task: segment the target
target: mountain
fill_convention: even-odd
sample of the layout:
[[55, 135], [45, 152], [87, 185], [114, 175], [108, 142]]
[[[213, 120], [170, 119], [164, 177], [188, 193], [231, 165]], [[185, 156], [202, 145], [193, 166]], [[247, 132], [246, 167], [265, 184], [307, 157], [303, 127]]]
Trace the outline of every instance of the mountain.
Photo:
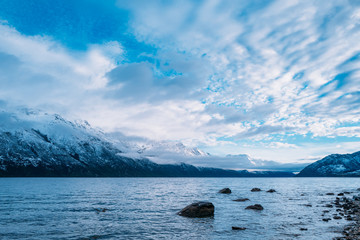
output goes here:
[[206, 157], [211, 155], [195, 147], [186, 147], [183, 143], [179, 142], [167, 141], [156, 141], [138, 137], [131, 137], [125, 136], [118, 132], [116, 133], [106, 134], [108, 138], [116, 147], [122, 151], [121, 155], [132, 158], [147, 158], [158, 163], [174, 163], [192, 158], [201, 158]]
[[266, 171], [277, 171], [298, 172], [308, 165], [308, 163], [281, 163], [274, 161], [258, 159], [255, 159], [245, 154], [218, 156], [207, 153], [197, 148], [188, 147], [181, 143], [168, 141], [157, 141], [140, 138], [131, 138], [118, 133], [108, 134], [107, 135], [116, 146], [122, 151], [121, 155], [132, 158], [146, 158], [160, 164], [173, 164], [183, 162], [192, 165], [207, 167], [216, 166], [225, 169], [248, 169]]
[[252, 169], [272, 171], [281, 171], [298, 172], [308, 165], [308, 163], [281, 163], [274, 161], [269, 160], [257, 159], [253, 158], [246, 154], [239, 154], [237, 155], [228, 155], [224, 157], [217, 160], [218, 164], [216, 165], [218, 166], [226, 168], [226, 166], [232, 165], [234, 169], [235, 168]]
[[[293, 176], [289, 172], [255, 172], [228, 170], [205, 167], [197, 167], [187, 164], [157, 164], [139, 154], [137, 158], [125, 156], [130, 154], [135, 147], [125, 142], [115, 141], [113, 137], [108, 135], [97, 129], [92, 128], [86, 121], [69, 121], [56, 114], [50, 114], [39, 111], [24, 108], [11, 111], [7, 110], [0, 110], [0, 176], [5, 177], [100, 177], [223, 177]], [[179, 153], [201, 155], [206, 153], [194, 150], [190, 150], [183, 145], [175, 144]]]
[[326, 157], [316, 162], [311, 164], [303, 169], [297, 176], [302, 177], [360, 177], [360, 151], [350, 154], [333, 154]]

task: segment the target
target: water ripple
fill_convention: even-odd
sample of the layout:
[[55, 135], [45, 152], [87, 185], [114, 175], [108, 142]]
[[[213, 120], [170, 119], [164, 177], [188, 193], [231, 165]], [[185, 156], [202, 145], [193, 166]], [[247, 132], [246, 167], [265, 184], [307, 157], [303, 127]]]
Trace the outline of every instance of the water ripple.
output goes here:
[[[328, 178], [28, 178], [1, 178], [0, 183], [0, 239], [8, 240], [25, 239], [72, 239], [76, 240], [111, 239], [257, 239], [330, 239], [338, 234], [346, 223], [343, 219], [326, 222], [322, 221], [322, 213], [330, 217], [336, 212], [336, 208], [328, 208], [324, 206], [334, 200], [336, 196], [325, 195], [330, 192], [338, 193], [346, 191], [355, 192], [360, 185], [360, 179]], [[175, 215], [179, 210], [190, 203], [201, 200], [211, 200], [216, 208], [214, 218], [194, 219], [185, 218]], [[261, 212], [246, 210], [245, 207], [259, 202], [265, 209]], [[249, 191], [254, 187], [260, 187], [265, 190], [275, 188], [277, 193], [255, 192]], [[232, 188], [232, 194], [226, 195], [216, 193], [224, 187]], [[231, 226], [247, 227], [246, 231], [232, 231]], [[233, 202], [238, 198], [250, 198], [248, 202]], [[300, 231], [304, 227], [308, 231]]]

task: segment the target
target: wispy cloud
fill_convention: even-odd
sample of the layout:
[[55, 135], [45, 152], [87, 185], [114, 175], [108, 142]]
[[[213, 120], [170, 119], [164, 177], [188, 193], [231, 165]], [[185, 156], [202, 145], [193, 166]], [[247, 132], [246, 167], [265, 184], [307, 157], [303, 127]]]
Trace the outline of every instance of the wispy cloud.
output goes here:
[[[360, 114], [360, 5], [354, 1], [323, 2], [311, 1], [220, 1], [216, 0], [198, 1], [148, 1], [136, 0], [101, 3], [92, 2], [82, 11], [83, 4], [62, 6], [73, 8], [74, 12], [63, 17], [47, 14], [52, 9], [60, 9], [56, 0], [53, 5], [43, 9], [41, 16], [46, 16], [55, 23], [37, 24], [18, 19], [23, 15], [32, 20], [27, 5], [21, 10], [8, 3], [10, 11], [0, 10], [0, 18], [5, 21], [0, 26], [0, 98], [10, 103], [36, 106], [76, 117], [84, 118], [108, 131], [121, 131], [128, 135], [134, 135], [157, 139], [180, 140], [192, 145], [200, 145], [215, 151], [218, 145], [234, 153], [245, 151], [244, 145], [259, 146], [252, 153], [262, 158], [277, 159], [269, 152], [279, 147], [286, 154], [304, 151], [310, 156], [317, 155], [296, 139], [290, 141], [288, 136], [301, 136], [316, 144], [314, 137], [337, 138], [343, 143], [355, 142], [354, 138], [359, 138]], [[345, 149], [358, 150], [355, 143]], [[21, 14], [14, 14], [18, 11], [25, 11]]]

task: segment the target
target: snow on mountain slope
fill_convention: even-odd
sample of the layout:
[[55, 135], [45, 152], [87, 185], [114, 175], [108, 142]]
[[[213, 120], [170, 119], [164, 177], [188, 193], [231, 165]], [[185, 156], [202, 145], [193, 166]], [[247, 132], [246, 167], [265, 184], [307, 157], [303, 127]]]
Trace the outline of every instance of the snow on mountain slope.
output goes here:
[[254, 159], [248, 155], [244, 154], [221, 156], [212, 155], [197, 148], [188, 147], [183, 144], [178, 142], [162, 141], [154, 141], [147, 139], [137, 137], [133, 138], [125, 136], [120, 133], [114, 133], [105, 135], [123, 152], [119, 155], [134, 158], [146, 158], [159, 164], [176, 164], [181, 162], [197, 166], [206, 167], [212, 167], [214, 166], [226, 169], [238, 169], [236, 170], [249, 169], [254, 170], [283, 171], [298, 172], [308, 165], [307, 163], [281, 163], [274, 161], [258, 159]]
[[130, 138], [118, 133], [107, 134], [110, 140], [123, 152], [120, 155], [132, 158], [146, 158], [160, 164], [176, 164], [181, 162], [197, 166], [206, 167], [212, 167], [214, 166], [226, 169], [235, 169], [239, 170], [248, 169], [254, 170], [283, 171], [298, 172], [309, 164], [305, 163], [278, 163], [280, 162], [252, 158], [248, 155], [244, 154], [221, 156], [212, 155], [197, 148], [190, 148], [179, 142], [161, 141], [153, 141], [148, 139], [138, 138]]
[[147, 158], [152, 160], [158, 163], [164, 163], [168, 164], [171, 163], [186, 162], [187, 159], [198, 158], [203, 159], [208, 156], [210, 156], [209, 154], [204, 152], [197, 148], [186, 147], [185, 145], [180, 142], [162, 141], [154, 141], [147, 139], [138, 138], [134, 139], [132, 138], [126, 137], [118, 133], [107, 134], [109, 140], [117, 146], [117, 147], [123, 151], [120, 155], [132, 158]]
[[66, 120], [57, 114], [53, 115], [33, 110], [25, 109], [21, 109], [13, 112], [0, 111], [0, 170], [2, 170], [7, 174], [24, 175], [29, 174], [33, 175], [80, 176], [94, 176], [107, 174], [112, 175], [132, 175], [134, 171], [133, 168], [140, 168], [146, 165], [152, 165], [148, 160], [135, 160], [128, 158], [117, 156], [122, 152], [106, 140], [103, 133], [90, 127], [88, 123], [79, 121], [74, 123]]
[[[218, 166], [230, 159], [230, 164], [223, 167], [229, 169], [242, 169], [258, 167], [258, 169], [269, 170], [268, 165], [251, 160], [248, 156], [244, 161], [243, 156], [233, 158], [212, 156], [196, 148], [189, 148], [181, 143], [163, 141], [158, 142], [140, 138], [131, 138], [118, 133], [108, 134], [92, 127], [85, 121], [69, 121], [56, 114], [50, 114], [35, 110], [25, 108], [19, 109], [0, 109], [0, 176], [249, 176], [249, 172], [228, 171], [211, 167]], [[278, 170], [288, 171], [280, 168]]]
[[85, 140], [89, 140], [90, 135], [93, 137], [103, 137], [103, 133], [90, 127], [90, 125], [85, 121], [70, 122], [64, 119], [59, 115], [55, 114], [53, 115], [34, 110], [27, 109], [23, 108], [15, 112], [0, 111], [0, 131], [15, 134], [21, 134], [23, 140], [34, 141], [38, 141], [42, 134], [48, 138], [47, 140], [52, 139], [58, 141], [62, 141], [65, 143], [74, 139], [82, 141]]
[[311, 164], [302, 170], [297, 176], [302, 177], [325, 177], [348, 176], [360, 176], [360, 151], [350, 154], [333, 154], [326, 157], [316, 162]]
[[[209, 155], [196, 148], [188, 148], [181, 143], [167, 142], [166, 141], [160, 142], [152, 141], [148, 140], [136, 141], [131, 140], [124, 136], [119, 134], [104, 134], [101, 130], [92, 128], [87, 121], [78, 121], [72, 122], [66, 120], [57, 114], [50, 114], [35, 110], [23, 108], [10, 113], [6, 111], [0, 111], [0, 131], [21, 135], [21, 140], [35, 142], [41, 140], [42, 136], [57, 142], [61, 142], [65, 145], [77, 145], [73, 142], [83, 141], [86, 142], [94, 138], [111, 143], [115, 147], [119, 150], [118, 154], [132, 158], [140, 159], [148, 157], [154, 157], [166, 155], [176, 155], [185, 157], [202, 156]], [[100, 147], [96, 145], [94, 147]]]
[[139, 148], [138, 152], [140, 153], [144, 153], [147, 155], [155, 155], [159, 153], [163, 153], [166, 152], [171, 153], [175, 153], [183, 156], [188, 157], [208, 156], [209, 154], [204, 152], [201, 150], [197, 148], [191, 148], [187, 147], [183, 144], [178, 142], [171, 142], [164, 141], [160, 142], [147, 142], [139, 144], [137, 144], [138, 148]]
[[[255, 177], [259, 174], [246, 171], [225, 170], [216, 168], [196, 167], [185, 163], [169, 164], [157, 164], [143, 157], [147, 154], [157, 154], [162, 157], [164, 152], [173, 152], [180, 156], [201, 156], [205, 153], [195, 149], [188, 149], [183, 144], [155, 143], [149, 142], [140, 148], [138, 143], [130, 142], [111, 136], [91, 127], [86, 121], [71, 122], [56, 114], [48, 114], [40, 111], [25, 109], [10, 110], [0, 109], [0, 177], [8, 176], [31, 177], [61, 176], [92, 177], [100, 176], [105, 177], [149, 177], [153, 176], [161, 177]], [[292, 176], [291, 173], [282, 172], [278, 173], [268, 172], [265, 176]], [[133, 154], [136, 149], [136, 159], [124, 156]]]
[[205, 163], [215, 165], [221, 168], [228, 168], [241, 170], [242, 169], [254, 170], [269, 171], [282, 171], [297, 172], [303, 169], [309, 163], [281, 163], [274, 161], [269, 160], [257, 159], [253, 158], [246, 154], [240, 154], [236, 155], [227, 155], [223, 157], [219, 156], [210, 155], [202, 157], [201, 158], [197, 157], [190, 158], [188, 163], [193, 164], [199, 166], [207, 166]]

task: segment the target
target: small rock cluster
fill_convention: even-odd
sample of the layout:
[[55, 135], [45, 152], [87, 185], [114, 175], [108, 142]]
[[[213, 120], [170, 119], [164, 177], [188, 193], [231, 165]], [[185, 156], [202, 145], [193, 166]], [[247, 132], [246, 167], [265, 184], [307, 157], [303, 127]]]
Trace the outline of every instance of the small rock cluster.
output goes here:
[[[356, 196], [353, 196], [353, 198], [345, 197], [346, 194], [351, 194], [351, 192], [343, 192], [338, 194], [332, 193], [327, 193], [324, 195], [332, 196], [336, 196], [335, 201], [330, 204], [325, 204], [324, 207], [329, 208], [336, 208], [336, 213], [331, 217], [324, 217], [331, 211], [327, 210], [324, 210], [322, 215], [324, 218], [321, 220], [327, 222], [333, 220], [331, 219], [337, 220], [344, 219], [353, 222], [346, 226], [342, 232], [343, 236], [334, 238], [334, 240], [360, 240], [360, 195]], [[178, 212], [178, 215], [186, 217], [194, 218], [213, 217], [215, 209], [214, 205], [210, 202], [195, 202], [185, 207], [185, 208]], [[248, 205], [245, 209], [260, 211], [264, 209], [260, 204], [256, 204], [252, 205]], [[230, 194], [231, 190], [228, 188], [223, 188], [218, 192], [224, 194]], [[249, 198], [240, 198], [231, 201], [242, 202], [249, 201]], [[245, 227], [232, 226], [232, 230], [246, 230]], [[263, 191], [259, 188], [253, 188], [250, 192], [258, 192]], [[107, 211], [107, 209], [96, 209], [97, 212], [103, 212]], [[276, 192], [277, 190], [271, 189], [265, 192], [272, 193]], [[300, 228], [301, 231], [307, 231], [307, 228]], [[311, 203], [304, 206], [312, 207]], [[360, 191], [360, 187], [358, 190]]]
[[[360, 196], [354, 196], [353, 199], [346, 197], [341, 197], [343, 198], [336, 197], [336, 201], [335, 199], [334, 204], [337, 208], [337, 211], [339, 215], [336, 215], [332, 218], [337, 219], [341, 219], [342, 217], [349, 221], [354, 221], [345, 227], [342, 233], [342, 235], [344, 236], [335, 238], [335, 240], [360, 240]], [[344, 194], [349, 194], [348, 192], [344, 192]], [[338, 196], [344, 196], [339, 194], [338, 194]]]
[[[178, 215], [191, 218], [198, 218], [213, 217], [215, 209], [214, 205], [210, 202], [196, 202], [187, 206], [177, 213]], [[260, 204], [255, 204], [253, 205], [247, 206], [245, 209], [255, 210], [260, 211], [264, 209]], [[230, 194], [232, 190], [228, 188], [224, 188], [219, 191], [219, 193], [224, 194]], [[249, 201], [249, 199], [248, 198], [239, 198], [232, 201], [241, 202]], [[245, 229], [247, 228], [243, 227], [232, 226], [232, 230], [247, 230]], [[259, 188], [254, 188], [250, 190], [252, 191], [250, 192], [258, 192], [263, 191]], [[276, 192], [276, 190], [272, 189], [271, 189], [266, 192], [272, 193]]]

